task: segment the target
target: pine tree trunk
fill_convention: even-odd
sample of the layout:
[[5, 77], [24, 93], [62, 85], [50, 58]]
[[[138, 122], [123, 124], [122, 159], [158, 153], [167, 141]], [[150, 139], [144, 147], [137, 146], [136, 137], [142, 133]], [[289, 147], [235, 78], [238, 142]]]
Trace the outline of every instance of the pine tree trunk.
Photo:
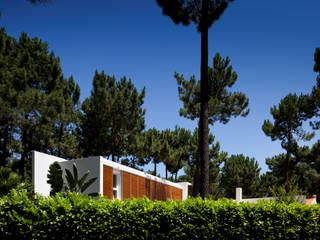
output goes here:
[[63, 131], [63, 123], [61, 123], [60, 126], [59, 130], [58, 145], [58, 157], [62, 157], [61, 148], [62, 139]]
[[208, 142], [208, 0], [203, 0], [202, 5], [202, 9], [201, 30], [201, 83], [200, 81], [201, 89], [201, 98], [200, 113], [199, 136], [199, 153], [201, 166], [200, 183], [200, 195], [203, 199], [209, 197], [209, 165]]
[[[198, 149], [196, 155], [196, 162], [195, 164], [196, 170], [194, 175], [193, 186], [192, 196], [195, 197], [199, 196], [200, 192], [200, 179], [201, 167], [199, 153], [199, 146], [198, 144]], [[200, 121], [198, 121], [198, 140], [199, 138], [199, 133], [200, 125]]]
[[157, 164], [155, 160], [154, 161], [154, 174], [156, 177], [157, 173]]
[[166, 179], [168, 179], [168, 175], [167, 164], [165, 167], [166, 177]]
[[8, 161], [9, 153], [8, 149], [9, 141], [9, 132], [8, 121], [6, 121], [5, 127], [3, 131], [2, 138], [3, 136], [3, 141], [2, 143], [0, 142], [1, 145], [0, 146], [1, 147], [0, 150], [0, 166], [5, 167]]

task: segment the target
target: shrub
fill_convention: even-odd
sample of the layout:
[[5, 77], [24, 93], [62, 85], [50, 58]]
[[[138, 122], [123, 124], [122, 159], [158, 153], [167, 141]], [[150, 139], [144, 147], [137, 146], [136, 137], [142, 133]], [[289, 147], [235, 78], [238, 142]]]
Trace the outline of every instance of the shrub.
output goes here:
[[0, 198], [0, 239], [125, 239], [266, 239], [320, 239], [320, 209], [319, 205], [309, 206], [296, 203], [286, 204], [276, 202], [242, 203], [238, 204], [229, 200], [214, 201], [197, 198], [184, 201], [151, 201], [146, 198], [121, 201], [102, 198], [95, 200], [88, 196], [69, 192], [65, 197], [60, 193], [52, 197], [44, 197], [37, 195], [35, 199], [28, 199], [26, 191], [20, 191], [12, 190], [10, 195]]

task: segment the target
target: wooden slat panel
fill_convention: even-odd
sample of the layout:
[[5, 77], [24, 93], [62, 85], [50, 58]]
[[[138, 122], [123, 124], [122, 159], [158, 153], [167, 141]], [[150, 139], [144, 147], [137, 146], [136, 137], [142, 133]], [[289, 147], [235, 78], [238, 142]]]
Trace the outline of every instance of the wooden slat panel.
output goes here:
[[143, 177], [138, 176], [138, 198], [142, 198], [146, 195], [145, 190], [145, 183], [146, 179]]
[[109, 199], [112, 199], [113, 197], [113, 168], [109, 167], [104, 165], [103, 168], [103, 195]]
[[151, 181], [149, 179], [145, 179], [145, 195], [150, 199], [151, 192], [150, 189], [151, 185], [150, 187]]
[[157, 185], [155, 181], [151, 180], [151, 195], [150, 193], [151, 197], [151, 200], [157, 200], [157, 195], [156, 197], [157, 192], [158, 188], [157, 190]]
[[171, 188], [173, 188], [172, 192], [173, 190], [172, 199], [175, 200], [182, 200], [182, 189], [177, 188], [173, 187]]
[[182, 200], [182, 189], [176, 188], [172, 186], [159, 182], [152, 180], [123, 171], [122, 174], [122, 199], [127, 199], [133, 197], [137, 198], [141, 198], [145, 196], [152, 200], [158, 200], [165, 201], [168, 199], [178, 200]]
[[135, 198], [139, 197], [138, 196], [138, 176], [131, 174], [131, 195]]
[[131, 174], [123, 171], [122, 174], [122, 199], [129, 199], [131, 196]]

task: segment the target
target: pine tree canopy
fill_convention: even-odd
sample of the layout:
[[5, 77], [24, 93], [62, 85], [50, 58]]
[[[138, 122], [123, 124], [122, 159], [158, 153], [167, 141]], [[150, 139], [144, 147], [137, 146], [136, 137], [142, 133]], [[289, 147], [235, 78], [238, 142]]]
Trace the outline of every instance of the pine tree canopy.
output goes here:
[[222, 169], [221, 186], [224, 190], [226, 196], [232, 198], [235, 196], [235, 191], [236, 187], [243, 187], [243, 195], [246, 197], [253, 197], [257, 196], [260, 180], [259, 174], [261, 169], [258, 166], [257, 161], [253, 158], [246, 157], [241, 154], [239, 155], [232, 155], [225, 160], [224, 165]]
[[[163, 15], [169, 16], [173, 21], [176, 24], [182, 23], [184, 25], [188, 25], [192, 22], [196, 24], [199, 32], [201, 29], [200, 25], [201, 25], [203, 21], [202, 17], [202, 0], [157, 0], [158, 5], [162, 8]], [[208, 0], [208, 12], [207, 27], [209, 27], [216, 21], [217, 21], [228, 6], [228, 3], [235, 1], [233, 0]]]
[[115, 77], [106, 75], [103, 71], [99, 74], [96, 70], [93, 80], [93, 89], [89, 98], [85, 99], [82, 105], [82, 109], [83, 113], [81, 117], [81, 146], [83, 150], [83, 155], [88, 156], [92, 155], [111, 156], [113, 161], [120, 161], [120, 158], [127, 155], [131, 144], [133, 144], [137, 141], [137, 137], [145, 127], [144, 122], [145, 109], [141, 108], [144, 102], [145, 92], [145, 87], [139, 93], [131, 81], [124, 77], [117, 81]]
[[77, 108], [80, 92], [80, 88], [74, 81], [72, 77], [65, 79], [60, 66], [60, 59], [55, 56], [53, 52], [49, 52], [48, 44], [37, 38], [30, 39], [26, 33], [22, 33], [18, 41], [7, 35], [3, 27], [0, 31], [0, 158], [0, 163], [3, 167], [10, 162], [14, 168], [18, 167], [23, 175], [25, 168], [30, 169], [31, 150], [35, 150], [67, 158], [71, 158], [77, 156], [77, 142], [74, 135], [75, 125], [77, 121]]
[[305, 131], [302, 127], [303, 122], [309, 117], [306, 113], [308, 106], [308, 96], [304, 95], [297, 96], [297, 94], [290, 94], [283, 98], [280, 102], [278, 106], [273, 106], [270, 111], [274, 120], [274, 124], [269, 120], [265, 120], [262, 128], [265, 134], [270, 137], [272, 141], [279, 140], [281, 141], [281, 146], [288, 151], [290, 148], [291, 152], [289, 153], [293, 153], [294, 149], [297, 149], [297, 140], [303, 140], [308, 141], [312, 139], [314, 135], [314, 132], [309, 133]]
[[[248, 107], [249, 101], [245, 94], [241, 92], [232, 92], [229, 90], [235, 83], [238, 77], [230, 64], [230, 58], [223, 59], [218, 52], [213, 59], [213, 66], [208, 68], [208, 85], [209, 91], [208, 120], [209, 124], [213, 124], [214, 122], [219, 121], [225, 124], [229, 121], [231, 117], [242, 116], [244, 117], [248, 115], [249, 111]], [[200, 81], [196, 80], [195, 76], [192, 76], [189, 81], [184, 79], [182, 74], [175, 73], [175, 77], [177, 81], [178, 85], [179, 98], [183, 103], [183, 108], [181, 108], [179, 112], [181, 116], [194, 120], [195, 119], [199, 119], [200, 113]]]

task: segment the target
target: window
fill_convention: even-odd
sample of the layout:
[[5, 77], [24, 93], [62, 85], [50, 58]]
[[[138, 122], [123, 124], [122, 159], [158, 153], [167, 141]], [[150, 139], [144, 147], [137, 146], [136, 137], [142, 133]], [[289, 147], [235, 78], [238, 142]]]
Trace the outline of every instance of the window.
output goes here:
[[113, 198], [120, 199], [121, 199], [121, 175], [120, 171], [118, 171], [114, 170], [113, 177]]

